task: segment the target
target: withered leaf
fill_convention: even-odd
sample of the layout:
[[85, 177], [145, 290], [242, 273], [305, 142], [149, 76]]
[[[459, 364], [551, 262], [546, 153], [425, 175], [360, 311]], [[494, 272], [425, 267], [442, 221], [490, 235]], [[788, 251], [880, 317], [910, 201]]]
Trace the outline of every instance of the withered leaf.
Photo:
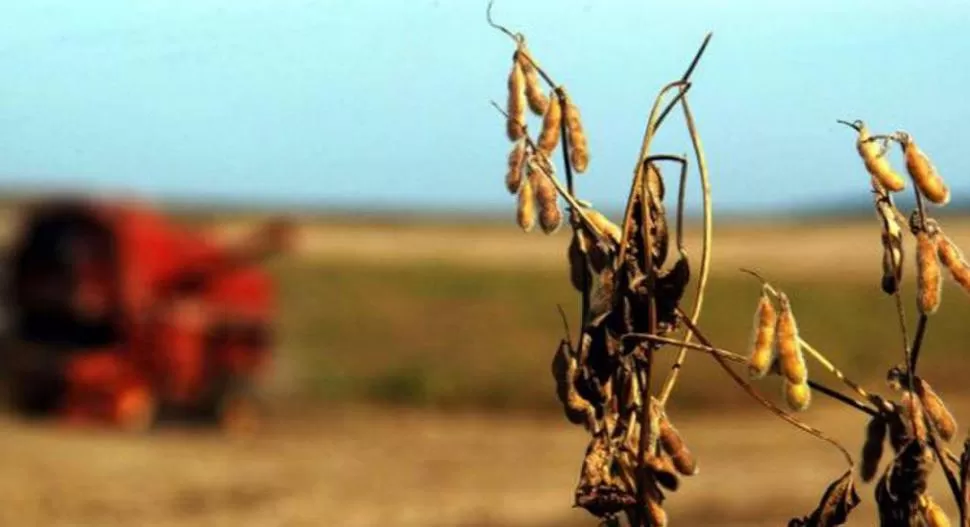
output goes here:
[[788, 523], [790, 527], [798, 526], [811, 527], [831, 527], [845, 524], [851, 511], [860, 503], [860, 498], [856, 490], [851, 468], [846, 473], [829, 485], [824, 493], [818, 506], [812, 514], [801, 519], [795, 518]]

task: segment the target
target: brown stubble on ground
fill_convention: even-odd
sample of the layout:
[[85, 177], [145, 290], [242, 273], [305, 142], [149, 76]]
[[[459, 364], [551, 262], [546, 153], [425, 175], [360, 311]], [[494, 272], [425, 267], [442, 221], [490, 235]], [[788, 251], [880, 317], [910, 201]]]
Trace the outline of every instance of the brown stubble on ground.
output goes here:
[[[257, 437], [232, 439], [202, 432], [162, 431], [149, 437], [129, 437], [109, 432], [58, 430], [50, 426], [4, 421], [0, 445], [0, 525], [189, 527], [354, 526], [485, 526], [530, 527], [596, 525], [595, 520], [569, 505], [586, 436], [561, 420], [508, 416], [443, 415], [411, 411], [361, 408], [283, 417]], [[828, 482], [844, 472], [843, 461], [834, 450], [755, 408], [737, 415], [680, 415], [673, 406], [670, 414], [700, 461], [700, 474], [684, 480], [681, 489], [667, 502], [673, 525], [783, 525], [793, 515], [811, 511]], [[820, 402], [808, 415], [809, 422], [821, 426], [858, 453], [865, 423], [861, 415]], [[859, 488], [865, 500], [853, 524], [873, 523], [872, 486]], [[935, 494], [953, 515], [942, 479], [934, 474]], [[956, 415], [966, 415], [970, 403], [955, 406]]]

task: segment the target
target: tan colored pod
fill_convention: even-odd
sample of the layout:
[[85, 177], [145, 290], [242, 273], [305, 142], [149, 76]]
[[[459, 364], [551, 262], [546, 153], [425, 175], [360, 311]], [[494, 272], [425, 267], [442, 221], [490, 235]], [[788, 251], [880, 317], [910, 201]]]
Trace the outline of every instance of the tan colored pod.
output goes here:
[[524, 179], [521, 183], [518, 195], [517, 206], [517, 222], [520, 228], [525, 232], [529, 232], [534, 228], [536, 220], [536, 214], [535, 191], [528, 179]]
[[622, 233], [619, 227], [601, 213], [591, 208], [587, 208], [582, 210], [586, 216], [598, 231], [606, 236], [615, 243], [618, 244], [622, 241]]
[[929, 496], [924, 494], [919, 498], [919, 509], [927, 527], [948, 527], [951, 525], [948, 517], [939, 505]]
[[753, 380], [762, 378], [769, 372], [775, 357], [775, 334], [777, 322], [777, 313], [766, 288], [763, 288], [754, 319], [754, 329], [752, 339], [752, 351], [749, 358], [749, 375]]
[[949, 271], [953, 280], [959, 284], [966, 292], [970, 293], [970, 267], [964, 258], [960, 250], [947, 236], [940, 234], [937, 239], [937, 255], [940, 261]]
[[513, 64], [508, 78], [507, 125], [507, 135], [510, 141], [515, 141], [519, 140], [525, 136], [526, 114], [525, 75], [518, 60], [513, 60]]
[[904, 154], [907, 171], [922, 195], [928, 200], [937, 205], [946, 205], [950, 198], [950, 191], [944, 180], [940, 176], [933, 164], [908, 133], [899, 133], [900, 141]]
[[537, 115], [543, 115], [547, 110], [550, 101], [542, 90], [538, 74], [531, 55], [523, 40], [516, 55], [516, 59], [521, 65], [525, 78], [525, 94], [529, 108]]
[[562, 115], [561, 106], [555, 97], [555, 91], [553, 95], [552, 103], [548, 105], [547, 109], [544, 115], [541, 131], [537, 141], [538, 150], [548, 157], [552, 155], [560, 139]]
[[776, 340], [777, 358], [780, 372], [792, 385], [800, 385], [807, 382], [808, 374], [799, 338], [797, 325], [790, 302], [786, 294], [779, 293], [778, 298], [780, 310], [776, 327]]
[[559, 95], [562, 99], [562, 103], [565, 107], [564, 116], [566, 123], [567, 133], [567, 137], [570, 147], [570, 162], [577, 173], [584, 173], [588, 166], [589, 157], [588, 154], [588, 144], [578, 108], [564, 90], [560, 89]]
[[916, 235], [917, 279], [917, 303], [920, 312], [925, 315], [931, 315], [936, 312], [941, 302], [942, 284], [942, 278], [937, 253], [937, 246], [932, 235], [920, 230]]
[[659, 424], [660, 425], [659, 434], [660, 443], [661, 447], [671, 458], [673, 465], [679, 473], [688, 476], [694, 475], [698, 473], [698, 469], [695, 458], [684, 442], [679, 432], [672, 424], [665, 413], [661, 413]]
[[894, 170], [885, 155], [880, 157], [881, 145], [874, 141], [869, 140], [871, 136], [869, 131], [865, 124], [861, 124], [857, 141], [857, 151], [862, 158], [866, 169], [880, 184], [884, 188], [890, 192], [899, 192], [905, 188], [905, 179]]
[[809, 408], [811, 401], [811, 389], [807, 382], [803, 383], [792, 383], [786, 379], [783, 382], [784, 395], [787, 406], [792, 410], [798, 412], [804, 411]]
[[520, 138], [513, 146], [509, 154], [507, 171], [505, 180], [507, 189], [510, 194], [517, 194], [521, 185], [523, 170], [527, 152], [526, 142]]
[[919, 378], [915, 384], [916, 391], [925, 413], [933, 423], [940, 436], [944, 441], [948, 442], [956, 435], [957, 427], [956, 421], [939, 396], [932, 388], [928, 382]]

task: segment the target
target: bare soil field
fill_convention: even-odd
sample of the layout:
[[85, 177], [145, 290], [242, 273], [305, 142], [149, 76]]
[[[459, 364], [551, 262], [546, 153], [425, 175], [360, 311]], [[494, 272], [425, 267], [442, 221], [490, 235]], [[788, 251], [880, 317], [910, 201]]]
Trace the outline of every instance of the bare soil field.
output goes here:
[[[0, 451], [0, 525], [32, 526], [259, 527], [288, 526], [398, 526], [537, 527], [597, 525], [583, 510], [569, 508], [585, 441], [585, 432], [558, 419], [544, 420], [512, 416], [446, 415], [397, 410], [358, 408], [283, 416], [253, 438], [228, 438], [201, 432], [163, 430], [146, 437], [87, 430], [57, 430], [51, 425], [3, 421]], [[796, 514], [808, 514], [829, 481], [845, 472], [845, 463], [836, 451], [751, 405], [751, 411], [732, 416], [683, 414], [672, 408], [670, 414], [700, 460], [700, 475], [683, 480], [679, 492], [669, 495], [668, 508], [674, 526], [779, 526]], [[805, 417], [845, 443], [853, 454], [858, 452], [865, 422], [861, 415], [820, 402]], [[873, 525], [872, 485], [860, 486], [864, 503], [849, 525]], [[932, 479], [936, 497], [954, 514], [938, 471]], [[954, 407], [957, 415], [967, 415], [970, 399]]]

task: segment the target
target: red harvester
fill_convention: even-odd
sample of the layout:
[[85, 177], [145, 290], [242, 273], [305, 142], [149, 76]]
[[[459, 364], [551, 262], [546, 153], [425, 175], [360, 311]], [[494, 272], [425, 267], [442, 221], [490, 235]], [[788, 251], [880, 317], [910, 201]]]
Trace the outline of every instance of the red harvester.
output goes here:
[[8, 254], [5, 280], [9, 341], [2, 351], [10, 398], [15, 408], [26, 414], [55, 414], [71, 422], [104, 422], [131, 429], [145, 429], [161, 417], [194, 418], [231, 427], [252, 424], [257, 407], [253, 391], [258, 375], [267, 368], [272, 351], [275, 290], [271, 277], [257, 265], [263, 258], [283, 248], [289, 232], [287, 223], [271, 222], [239, 242], [226, 244], [170, 223], [165, 217], [141, 204], [71, 198], [41, 203], [30, 208]]

